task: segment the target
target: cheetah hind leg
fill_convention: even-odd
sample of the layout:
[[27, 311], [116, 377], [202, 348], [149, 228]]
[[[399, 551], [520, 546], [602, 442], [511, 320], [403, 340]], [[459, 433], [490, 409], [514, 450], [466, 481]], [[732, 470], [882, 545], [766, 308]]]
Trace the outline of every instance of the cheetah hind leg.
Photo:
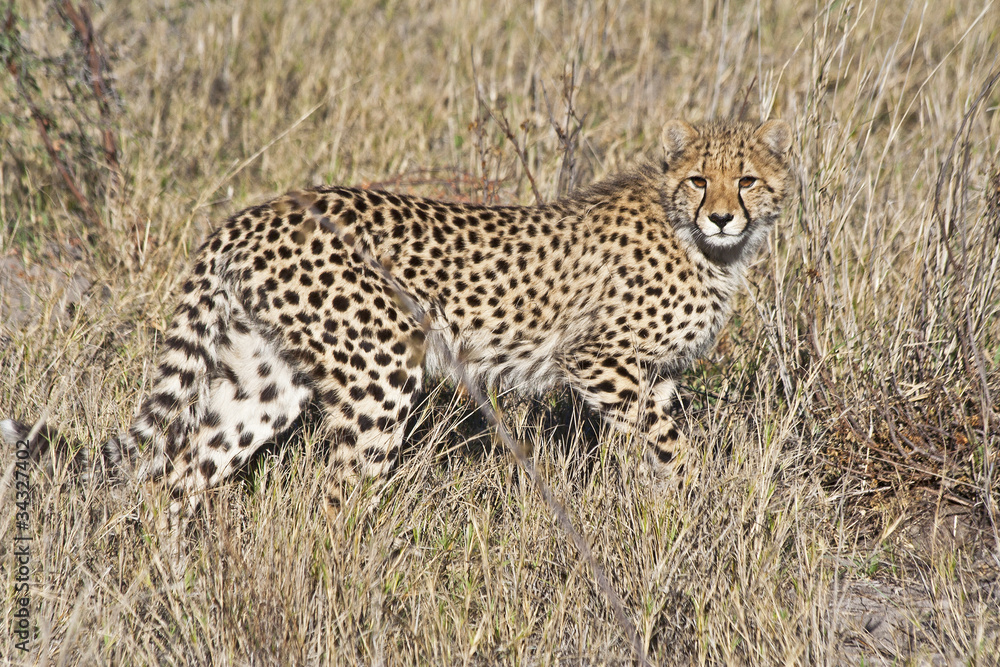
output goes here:
[[188, 436], [178, 452], [167, 452], [165, 482], [174, 497], [169, 514], [174, 521], [185, 511], [195, 509], [203, 499], [204, 491], [225, 481], [261, 447], [288, 429], [311, 399], [313, 392], [308, 374], [286, 359], [274, 341], [256, 330], [255, 324], [237, 317], [226, 341], [218, 346], [218, 361], [213, 371], [200, 421]]
[[[359, 482], [367, 479], [379, 486], [383, 485], [398, 462], [404, 439], [406, 422], [413, 404], [413, 398], [422, 386], [423, 372], [419, 366], [414, 368], [381, 369], [382, 378], [371, 383], [368, 376], [357, 376], [345, 386], [336, 374], [316, 379], [316, 392], [323, 410], [323, 428], [331, 446], [330, 458], [334, 471], [328, 482], [324, 508], [331, 526], [338, 525], [349, 502], [349, 489], [360, 490]], [[370, 511], [378, 505], [381, 494], [378, 488], [364, 511]]]

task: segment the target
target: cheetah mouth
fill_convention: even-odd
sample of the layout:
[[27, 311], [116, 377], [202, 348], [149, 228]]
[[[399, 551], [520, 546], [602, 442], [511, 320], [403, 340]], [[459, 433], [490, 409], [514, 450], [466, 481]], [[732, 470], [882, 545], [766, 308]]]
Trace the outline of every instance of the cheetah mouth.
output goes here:
[[745, 227], [737, 231], [732, 231], [713, 229], [707, 231], [699, 228], [700, 236], [704, 239], [712, 243], [716, 243], [729, 246], [739, 242], [744, 238]]
[[699, 219], [694, 225], [702, 239], [710, 239], [710, 242], [723, 244], [728, 246], [744, 238], [750, 225], [740, 219], [734, 219], [729, 221], [721, 227], [713, 222]]
[[752, 240], [751, 226], [746, 226], [737, 233], [728, 233], [723, 230], [714, 229], [709, 234], [694, 223], [689, 228], [689, 238], [694, 244], [708, 259], [717, 264], [728, 265], [742, 258], [748, 249], [748, 245]]

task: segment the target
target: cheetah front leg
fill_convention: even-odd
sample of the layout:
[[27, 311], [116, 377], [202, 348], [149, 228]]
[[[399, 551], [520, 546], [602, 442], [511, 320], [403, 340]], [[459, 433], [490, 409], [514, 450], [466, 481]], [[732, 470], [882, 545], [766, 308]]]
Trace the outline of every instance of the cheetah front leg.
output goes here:
[[622, 433], [633, 433], [644, 440], [644, 456], [639, 470], [650, 473], [655, 479], [674, 481], [682, 484], [692, 471], [694, 461], [689, 440], [679, 427], [670, 410], [675, 398], [676, 382], [671, 378], [656, 379], [652, 382], [645, 378], [634, 359], [625, 361], [603, 353], [594, 357], [592, 362], [584, 356], [583, 364], [578, 363], [571, 375], [571, 383], [611, 426]]
[[639, 469], [650, 472], [654, 478], [674, 480], [682, 484], [693, 471], [694, 459], [691, 442], [679, 426], [671, 413], [676, 397], [676, 382], [670, 378], [661, 380], [653, 386], [652, 390], [643, 407], [645, 423], [648, 429], [646, 433], [646, 446], [643, 465]]

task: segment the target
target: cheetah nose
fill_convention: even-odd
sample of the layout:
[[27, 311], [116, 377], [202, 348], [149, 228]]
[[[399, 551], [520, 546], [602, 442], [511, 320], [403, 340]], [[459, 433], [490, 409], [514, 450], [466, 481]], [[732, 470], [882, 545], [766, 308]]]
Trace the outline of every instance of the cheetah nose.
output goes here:
[[732, 213], [713, 213], [708, 216], [710, 220], [718, 226], [721, 230], [727, 223], [731, 221], [734, 217]]

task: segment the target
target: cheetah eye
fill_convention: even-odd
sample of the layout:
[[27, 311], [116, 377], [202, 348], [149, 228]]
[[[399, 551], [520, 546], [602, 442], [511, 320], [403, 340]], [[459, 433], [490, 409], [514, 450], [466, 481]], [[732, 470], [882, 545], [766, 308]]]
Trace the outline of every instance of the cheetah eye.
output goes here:
[[748, 188], [752, 186], [758, 180], [754, 177], [748, 176], [743, 176], [739, 181], [739, 186], [742, 188]]
[[707, 183], [706, 179], [700, 176], [696, 176], [689, 179], [693, 186], [699, 189], [703, 189], [706, 187]]

